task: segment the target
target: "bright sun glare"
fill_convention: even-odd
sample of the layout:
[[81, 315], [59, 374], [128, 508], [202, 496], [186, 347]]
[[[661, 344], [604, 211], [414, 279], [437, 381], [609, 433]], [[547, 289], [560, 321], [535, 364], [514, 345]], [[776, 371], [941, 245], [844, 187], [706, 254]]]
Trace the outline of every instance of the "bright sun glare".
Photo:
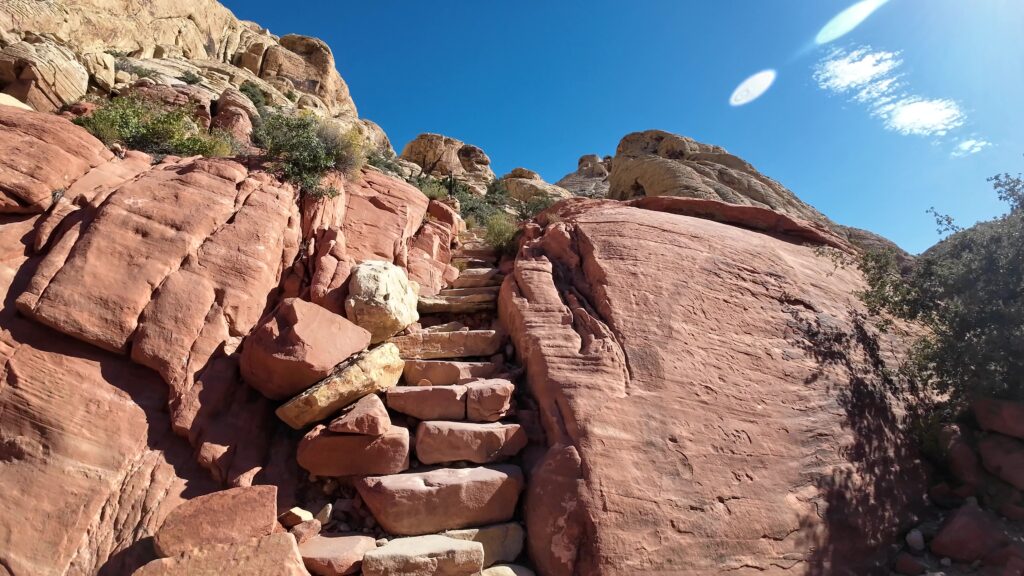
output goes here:
[[743, 81], [734, 91], [730, 99], [731, 106], [742, 106], [754, 101], [761, 96], [771, 87], [775, 80], [777, 75], [776, 70], [768, 69], [755, 74]]
[[878, 9], [890, 0], [862, 0], [840, 13], [831, 20], [820, 30], [815, 39], [818, 45], [826, 44], [838, 39], [855, 29]]

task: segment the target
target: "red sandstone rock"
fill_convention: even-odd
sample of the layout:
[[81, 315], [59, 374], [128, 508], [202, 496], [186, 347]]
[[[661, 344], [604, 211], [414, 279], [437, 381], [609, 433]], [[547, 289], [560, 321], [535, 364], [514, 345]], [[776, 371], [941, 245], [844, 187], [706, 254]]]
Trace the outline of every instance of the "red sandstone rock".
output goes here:
[[297, 455], [299, 465], [309, 472], [318, 476], [362, 476], [380, 474], [394, 474], [409, 468], [409, 434], [407, 429], [393, 425], [383, 436], [372, 436], [332, 433], [321, 425], [313, 428], [300, 442]]
[[490, 379], [471, 382], [467, 384], [466, 402], [467, 406], [467, 419], [472, 422], [496, 422], [505, 416], [511, 408], [511, 399], [516, 387], [510, 381], [501, 379]]
[[941, 557], [947, 557], [959, 562], [970, 563], [980, 559], [1007, 543], [1007, 537], [997, 525], [995, 519], [975, 505], [967, 504], [958, 509], [947, 518], [938, 534], [931, 541], [930, 548], [933, 553]]
[[0, 175], [0, 213], [39, 213], [48, 208], [54, 200], [54, 192], [66, 189], [92, 169], [111, 161], [114, 157], [101, 142], [84, 130], [61, 117], [28, 111], [0, 105]]
[[542, 574], [575, 574], [578, 557], [585, 531], [585, 503], [583, 499], [584, 484], [578, 452], [573, 446], [554, 445], [550, 448], [539, 463], [533, 468], [525, 497], [524, 511], [528, 538], [527, 542], [530, 556]]
[[[872, 369], [856, 339], [857, 292], [864, 283], [855, 269], [836, 270], [803, 242], [834, 242], [816, 230], [774, 224], [769, 235], [752, 230], [767, 222], [747, 221], [740, 211], [729, 224], [659, 210], [675, 210], [671, 202], [626, 206], [610, 201], [566, 200], [539, 217], [538, 239], [526, 245], [502, 287], [498, 310], [526, 369], [528, 388], [536, 401], [548, 444], [575, 450], [581, 463], [556, 476], [569, 479], [550, 499], [533, 498], [534, 487], [554, 484], [543, 480], [544, 462], [533, 473], [524, 510], [531, 558], [546, 576], [598, 573], [613, 576], [667, 572], [779, 571], [799, 565], [842, 567], [854, 573], [867, 573], [883, 560], [875, 543], [896, 541], [899, 527], [912, 519], [925, 491], [913, 446], [901, 444], [899, 403], [885, 393], [885, 377]], [[881, 360], [893, 370], [904, 345], [893, 334], [877, 335]], [[838, 363], [825, 360], [818, 328], [849, 343]], [[558, 505], [574, 493], [575, 509]]]
[[988, 399], [978, 399], [973, 405], [973, 412], [979, 426], [984, 430], [992, 431], [1024, 440], [1024, 404], [1016, 402]]
[[421, 420], [463, 420], [466, 416], [466, 386], [456, 385], [452, 386], [401, 386], [393, 388], [387, 391], [387, 405], [391, 409]]
[[947, 456], [947, 465], [951, 474], [968, 488], [971, 494], [983, 483], [983, 470], [977, 454], [964, 437], [959, 427], [954, 425], [950, 425], [943, 428], [939, 434], [939, 440]]
[[402, 248], [407, 245], [406, 241], [414, 236], [422, 223], [429, 201], [415, 186], [371, 170], [363, 170], [360, 177], [345, 184], [346, 215], [344, 225], [344, 233], [347, 244], [347, 253], [357, 262], [368, 260], [383, 260], [387, 262], [397, 262]]
[[167, 557], [208, 545], [241, 543], [251, 539], [271, 534], [276, 523], [277, 488], [272, 485], [235, 488], [195, 498], [180, 505], [169, 514], [154, 538], [154, 546], [158, 554]]
[[978, 445], [983, 465], [988, 471], [1017, 488], [1024, 490], [1024, 443], [1018, 440], [997, 434], [991, 434], [982, 439]]
[[189, 550], [170, 558], [153, 561], [135, 572], [135, 576], [189, 576], [212, 575], [227, 576], [231, 575], [260, 576], [308, 576], [294, 539], [290, 534], [278, 533], [255, 540], [231, 544], [211, 545]]
[[482, 464], [504, 460], [517, 454], [526, 446], [527, 440], [526, 435], [518, 424], [443, 422], [432, 421], [420, 423], [416, 431], [416, 457], [423, 464], [438, 464], [447, 462], [466, 461]]
[[389, 533], [399, 535], [418, 535], [435, 533], [443, 530], [478, 526], [507, 521], [513, 516], [523, 482], [522, 473], [518, 467], [509, 465], [494, 465], [484, 467], [457, 469], [444, 468], [421, 472], [363, 478], [356, 482], [357, 491], [379, 524]]
[[282, 301], [272, 316], [256, 327], [244, 343], [240, 367], [245, 381], [271, 399], [287, 399], [308, 388], [331, 373], [337, 365], [366, 348], [370, 342], [370, 333], [342, 317], [314, 304], [293, 298]]
[[376, 394], [369, 394], [355, 403], [345, 412], [330, 422], [327, 428], [330, 432], [379, 436], [384, 434], [391, 428], [391, 422], [385, 406]]
[[321, 522], [317, 519], [311, 519], [302, 522], [292, 527], [289, 531], [295, 538], [296, 542], [300, 545], [317, 536], [320, 532], [322, 527]]
[[376, 542], [374, 538], [366, 536], [350, 534], [322, 534], [301, 544], [299, 550], [307, 569], [316, 576], [340, 576], [358, 573], [365, 553], [376, 548]]
[[433, 385], [445, 386], [444, 385], [464, 384], [466, 380], [493, 377], [501, 371], [502, 366], [491, 362], [464, 362], [444, 360], [406, 360], [403, 376], [407, 383], [416, 383], [422, 380], [428, 380]]

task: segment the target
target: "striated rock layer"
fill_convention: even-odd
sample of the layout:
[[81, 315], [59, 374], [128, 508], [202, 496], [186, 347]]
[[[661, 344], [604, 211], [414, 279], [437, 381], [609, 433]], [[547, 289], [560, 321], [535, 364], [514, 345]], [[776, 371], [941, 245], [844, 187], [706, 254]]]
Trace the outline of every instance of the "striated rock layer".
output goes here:
[[701, 218], [684, 215], [669, 203], [637, 204], [580, 200], [562, 204], [527, 231], [528, 241], [502, 287], [499, 311], [527, 370], [529, 386], [539, 406], [549, 449], [530, 475], [525, 507], [529, 551], [539, 573], [547, 575], [708, 574], [886, 574], [883, 545], [913, 518], [924, 492], [913, 477], [920, 464], [899, 433], [899, 412], [883, 368], [899, 347], [863, 324], [854, 291], [863, 285], [854, 270], [837, 270], [813, 248], [827, 239], [817, 227], [790, 217], [784, 226], [764, 226], [769, 214], [735, 212], [731, 206], [708, 200], [700, 205]]

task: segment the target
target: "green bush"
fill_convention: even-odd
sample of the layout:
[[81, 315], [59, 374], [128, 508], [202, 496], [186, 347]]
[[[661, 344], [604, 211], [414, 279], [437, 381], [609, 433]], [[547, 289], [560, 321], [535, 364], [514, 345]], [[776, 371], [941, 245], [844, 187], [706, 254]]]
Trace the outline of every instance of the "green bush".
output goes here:
[[178, 79], [186, 83], [186, 84], [193, 85], [201, 83], [203, 80], [202, 76], [190, 70], [186, 70]]
[[261, 114], [267, 103], [266, 98], [264, 94], [257, 84], [251, 81], [245, 81], [239, 86], [239, 91], [247, 97], [255, 106], [259, 110]]
[[[375, 149], [367, 156], [367, 163], [387, 173], [397, 175], [402, 172], [402, 167], [397, 161], [395, 154], [389, 150], [384, 151]], [[419, 187], [418, 180], [415, 184]]]
[[515, 241], [518, 230], [518, 223], [515, 217], [506, 213], [494, 213], [489, 216], [484, 224], [485, 229], [484, 234], [484, 239], [487, 244], [499, 252], [510, 253], [515, 249]]
[[440, 181], [431, 177], [421, 177], [414, 180], [414, 184], [430, 199], [439, 201], [448, 198], [448, 188]]
[[283, 177], [297, 185], [303, 193], [318, 197], [336, 195], [338, 190], [320, 185], [321, 177], [329, 170], [336, 169], [346, 173], [348, 177], [355, 177], [365, 158], [361, 138], [355, 129], [344, 133], [311, 115], [269, 114], [253, 132], [253, 142], [265, 149], [268, 157], [277, 163]]
[[901, 269], [893, 252], [877, 252], [865, 256], [859, 265], [870, 287], [860, 296], [872, 312], [886, 312], [896, 317], [919, 322], [929, 328], [929, 334], [917, 340], [908, 372], [915, 380], [948, 395], [954, 404], [960, 404], [981, 394], [1024, 401], [1024, 208], [1019, 192], [1024, 189], [1021, 178], [1003, 176], [992, 180], [1002, 199], [1011, 203], [1011, 211], [1004, 216], [955, 233], [924, 253], [907, 269]]
[[115, 71], [123, 71], [141, 78], [149, 78], [155, 76], [157, 72], [149, 68], [135, 64], [125, 59], [118, 59], [115, 63]]
[[161, 154], [219, 156], [230, 156], [235, 152], [236, 144], [227, 133], [216, 131], [209, 134], [201, 128], [190, 112], [182, 108], [169, 108], [139, 97], [129, 96], [111, 100], [95, 110], [91, 115], [76, 118], [75, 123], [85, 128], [107, 145], [118, 143], [130, 148], [153, 154]]

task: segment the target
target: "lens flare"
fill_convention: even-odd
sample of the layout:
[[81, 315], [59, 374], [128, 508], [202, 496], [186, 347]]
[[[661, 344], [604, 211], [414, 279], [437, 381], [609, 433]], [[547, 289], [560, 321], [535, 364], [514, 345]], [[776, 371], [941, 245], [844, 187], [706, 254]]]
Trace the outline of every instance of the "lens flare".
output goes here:
[[852, 31], [862, 23], [890, 0], [863, 0], [851, 6], [836, 16], [825, 25], [816, 36], [815, 41], [819, 46], [836, 40]]
[[744, 80], [735, 90], [730, 99], [730, 105], [736, 107], [743, 106], [752, 102], [765, 94], [775, 81], [777, 74], [775, 70], [769, 69], [757, 73]]

